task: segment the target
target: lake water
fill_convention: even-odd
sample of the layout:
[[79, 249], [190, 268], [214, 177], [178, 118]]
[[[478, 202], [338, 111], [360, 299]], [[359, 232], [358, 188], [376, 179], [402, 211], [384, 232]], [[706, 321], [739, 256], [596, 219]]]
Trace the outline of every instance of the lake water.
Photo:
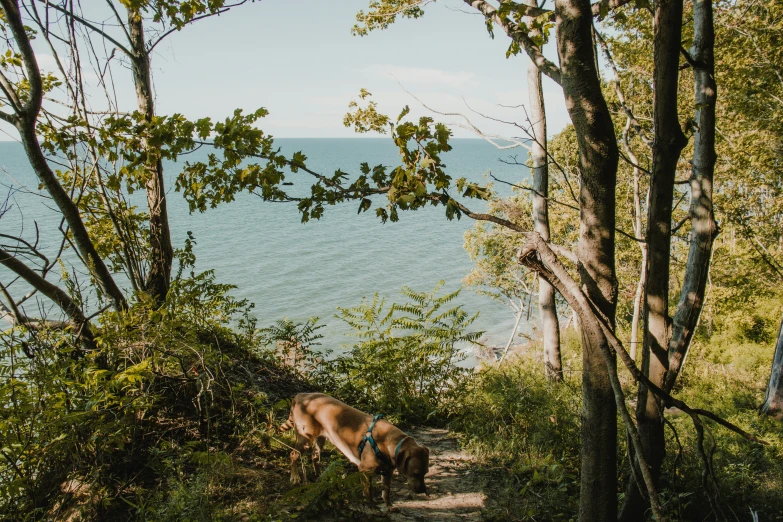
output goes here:
[[[169, 179], [167, 186], [173, 242], [181, 248], [188, 230], [196, 237], [197, 270], [215, 269], [217, 281], [237, 285], [232, 295], [253, 301], [260, 326], [269, 325], [281, 317], [303, 320], [315, 315], [321, 318], [324, 347], [338, 350], [345, 341], [346, 326], [334, 317], [337, 307], [351, 307], [377, 292], [391, 302], [402, 299], [399, 293], [404, 284], [418, 291], [430, 291], [442, 278], [446, 283], [444, 291], [458, 288], [473, 265], [463, 247], [463, 233], [475, 224], [468, 218], [448, 222], [442, 208], [428, 208], [413, 212], [400, 212], [400, 222], [382, 224], [372, 211], [357, 215], [357, 203], [328, 207], [322, 219], [302, 225], [295, 204], [263, 202], [253, 195], [241, 194], [236, 201], [200, 214], [190, 214], [186, 204]], [[9, 187], [27, 187], [32, 193], [15, 190], [7, 213], [0, 218], [0, 233], [15, 234], [22, 230], [27, 240], [34, 238], [34, 220], [39, 224], [43, 248], [51, 253], [58, 243], [58, 214], [49, 202], [37, 195], [38, 184], [19, 143], [1, 142], [0, 147], [0, 198], [9, 192]], [[300, 149], [308, 156], [307, 167], [329, 175], [339, 168], [348, 173], [358, 173], [359, 163], [398, 165], [397, 152], [390, 139], [280, 139], [275, 141], [287, 155]], [[518, 181], [528, 176], [526, 169], [500, 162], [509, 155], [480, 140], [454, 139], [453, 150], [443, 157], [450, 175], [480, 181], [490, 171], [501, 180]], [[465, 288], [456, 301], [470, 313], [481, 312], [474, 329], [486, 331], [486, 342], [504, 345], [513, 326], [514, 316], [509, 306]], [[288, 174], [289, 179], [307, 181], [308, 174]], [[9, 282], [10, 273], [0, 270], [0, 281]], [[167, 178], [176, 173], [176, 165], [168, 164]], [[527, 159], [525, 150], [514, 151], [520, 161]], [[497, 186], [499, 194], [508, 194], [507, 186]], [[471, 202], [471, 206], [482, 210], [481, 202]], [[14, 289], [16, 293], [24, 290], [18, 282]], [[37, 315], [32, 307], [27, 312]]]

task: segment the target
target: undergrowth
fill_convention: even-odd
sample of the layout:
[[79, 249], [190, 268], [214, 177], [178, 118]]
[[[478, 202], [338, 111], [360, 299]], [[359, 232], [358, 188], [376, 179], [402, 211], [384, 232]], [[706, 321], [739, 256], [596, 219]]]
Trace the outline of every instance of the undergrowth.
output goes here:
[[[488, 495], [485, 520], [577, 520], [579, 503], [581, 360], [578, 334], [563, 332], [564, 383], [550, 383], [544, 378], [539, 345], [532, 344], [525, 355], [472, 371], [461, 368], [464, 344], [481, 335], [469, 330], [473, 317], [450, 304], [456, 295], [405, 291], [406, 302], [387, 306], [380, 297], [340, 312], [358, 335], [347, 354], [331, 360], [320, 350], [317, 320], [300, 323], [284, 320], [259, 331], [247, 303], [230, 298], [228, 286], [215, 284], [211, 272], [177, 279], [163, 308], [139, 299], [128, 312], [103, 314], [97, 335], [99, 351], [81, 355], [70, 331], [10, 329], [0, 335], [0, 518], [12, 520], [250, 521], [373, 518], [361, 510], [360, 478], [353, 467], [334, 449], [324, 453], [325, 472], [294, 490], [287, 484], [291, 433], [279, 437], [273, 430], [288, 414], [290, 396], [302, 391], [325, 391], [366, 411], [385, 413], [401, 425], [422, 424], [449, 425], [476, 460]], [[708, 408], [768, 443], [754, 444], [708, 421], [708, 442], [714, 441], [714, 479], [719, 491], [719, 505], [709, 503], [690, 418], [675, 411], [667, 412], [667, 453], [660, 486], [667, 513], [675, 520], [783, 520], [783, 432], [779, 421], [758, 415], [771, 360], [770, 332], [781, 309], [771, 303], [735, 325], [713, 324], [699, 333], [674, 394], [695, 407]], [[628, 470], [622, 423], [618, 419], [618, 505]], [[636, 388], [625, 371], [620, 373], [631, 410]]]
[[[747, 322], [710, 325], [712, 336], [702, 328], [673, 394], [693, 407], [707, 408], [763, 440], [766, 444], [753, 443], [707, 420], [707, 448], [714, 442], [713, 476], [707, 486], [717, 485], [719, 504], [710, 503], [704, 481], [704, 464], [696, 448], [696, 433], [689, 417], [676, 410], [667, 411], [667, 453], [661, 477], [660, 492], [668, 515], [674, 520], [698, 521], [711, 520], [783, 521], [783, 428], [778, 420], [757, 413], [764, 394], [773, 348], [775, 317], [781, 314], [777, 302], [760, 304]], [[464, 447], [476, 457], [481, 468], [488, 473], [486, 518], [490, 520], [574, 520], [578, 519], [580, 438], [580, 368], [579, 338], [568, 332], [564, 337], [565, 382], [558, 384], [546, 382], [541, 365], [541, 347], [533, 343], [524, 354], [501, 367], [485, 366], [472, 379], [462, 407], [451, 425], [460, 431]], [[624, 428], [618, 416], [618, 507], [622, 502], [628, 467]], [[619, 371], [630, 412], [634, 412], [636, 387], [626, 370]], [[760, 330], [762, 323], [769, 331]]]
[[296, 392], [316, 389], [315, 385], [282, 366], [264, 348], [246, 303], [229, 297], [230, 286], [216, 284], [210, 272], [175, 280], [165, 305], [159, 308], [140, 298], [127, 312], [102, 314], [97, 351], [81, 356], [69, 331], [11, 329], [0, 334], [0, 446], [5, 465], [0, 468], [0, 518], [10, 520], [236, 520], [244, 501], [246, 508], [263, 513], [270, 493], [281, 490], [280, 463], [287, 452], [273, 447], [266, 428], [276, 403]]

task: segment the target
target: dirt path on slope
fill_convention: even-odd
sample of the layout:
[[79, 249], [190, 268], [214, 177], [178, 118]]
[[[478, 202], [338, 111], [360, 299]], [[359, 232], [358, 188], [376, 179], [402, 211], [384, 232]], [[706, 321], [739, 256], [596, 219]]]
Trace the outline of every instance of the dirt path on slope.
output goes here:
[[420, 495], [411, 495], [403, 481], [395, 474], [392, 484], [392, 500], [397, 511], [388, 514], [388, 520], [397, 522], [422, 521], [480, 521], [486, 498], [482, 490], [483, 481], [475, 471], [474, 461], [470, 456], [460, 451], [456, 437], [446, 429], [420, 428], [410, 432], [417, 442], [430, 448], [430, 470], [426, 478], [430, 496]]

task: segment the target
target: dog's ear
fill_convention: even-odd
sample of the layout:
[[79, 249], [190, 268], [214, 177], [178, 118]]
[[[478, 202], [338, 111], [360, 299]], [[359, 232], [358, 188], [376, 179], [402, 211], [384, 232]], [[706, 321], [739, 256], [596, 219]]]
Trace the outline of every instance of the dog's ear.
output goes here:
[[403, 448], [397, 455], [396, 459], [396, 463], [395, 467], [402, 473], [405, 474], [406, 467], [410, 458], [410, 450]]

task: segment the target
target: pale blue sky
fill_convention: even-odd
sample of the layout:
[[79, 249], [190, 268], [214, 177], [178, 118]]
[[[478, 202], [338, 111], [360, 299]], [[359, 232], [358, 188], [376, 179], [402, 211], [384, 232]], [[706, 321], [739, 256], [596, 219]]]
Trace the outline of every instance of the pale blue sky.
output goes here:
[[[445, 0], [426, 6], [426, 16], [417, 20], [402, 19], [386, 31], [374, 32], [363, 38], [350, 35], [357, 10], [367, 8], [368, 0], [263, 0], [237, 8], [223, 15], [197, 23], [173, 35], [157, 48], [153, 62], [157, 109], [160, 114], [180, 112], [191, 118], [208, 116], [221, 119], [237, 108], [251, 110], [263, 106], [271, 113], [259, 126], [276, 137], [351, 137], [356, 135], [341, 123], [349, 102], [362, 87], [370, 90], [383, 111], [396, 116], [400, 108], [409, 103], [415, 117], [426, 112], [405, 88], [436, 111], [465, 113], [486, 132], [519, 135], [519, 131], [481, 119], [468, 108], [506, 120], [524, 121], [524, 112], [497, 106], [527, 104], [526, 56], [505, 57], [509, 39], [501, 32], [492, 41], [480, 16], [467, 12], [468, 7], [460, 0]], [[560, 130], [568, 121], [561, 90], [545, 78], [550, 135]], [[116, 67], [119, 98], [132, 108], [135, 101], [129, 71]], [[456, 136], [469, 137], [471, 133], [455, 127]], [[459, 121], [453, 117], [434, 116], [443, 121]], [[547, 48], [548, 57], [557, 59], [551, 46]], [[46, 56], [41, 57], [42, 68], [47, 64]]]

